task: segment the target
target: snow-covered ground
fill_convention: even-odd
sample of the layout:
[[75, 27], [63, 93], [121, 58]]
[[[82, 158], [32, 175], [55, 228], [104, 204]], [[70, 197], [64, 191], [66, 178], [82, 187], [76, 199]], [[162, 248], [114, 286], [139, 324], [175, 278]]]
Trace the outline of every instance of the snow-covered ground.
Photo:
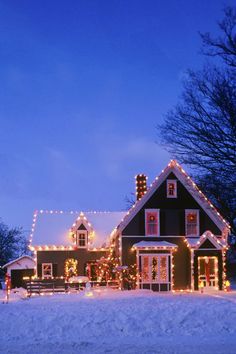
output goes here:
[[[161, 294], [148, 291], [118, 291], [111, 290], [98, 293], [91, 297], [85, 297], [83, 293], [35, 297], [25, 301], [14, 295], [8, 304], [0, 304], [0, 353], [9, 354], [21, 353], [28, 354], [52, 354], [101, 353], [151, 353], [179, 353], [236, 354], [236, 292], [227, 293], [203, 294], [196, 293], [190, 294]], [[0, 292], [0, 300], [4, 294]]]

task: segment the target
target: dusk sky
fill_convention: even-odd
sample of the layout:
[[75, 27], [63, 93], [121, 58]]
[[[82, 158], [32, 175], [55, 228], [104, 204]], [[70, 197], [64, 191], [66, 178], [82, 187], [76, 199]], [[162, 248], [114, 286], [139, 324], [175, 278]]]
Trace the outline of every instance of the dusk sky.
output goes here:
[[232, 5], [235, 1], [207, 0], [165, 0], [141, 1], [89, 0], [53, 1], [12, 0], [0, 2], [0, 73], [1, 77], [0, 100], [0, 218], [11, 226], [23, 226], [25, 230], [30, 229], [33, 211], [37, 209], [78, 210], [105, 210], [118, 211], [126, 208], [125, 196], [134, 191], [134, 177], [138, 172], [149, 175], [149, 183], [158, 175], [172, 157], [155, 143], [157, 136], [156, 125], [162, 121], [166, 112], [176, 104], [181, 92], [181, 81], [188, 68], [200, 68], [204, 59], [200, 54], [201, 42], [198, 31], [217, 33], [217, 21], [222, 18], [223, 5]]

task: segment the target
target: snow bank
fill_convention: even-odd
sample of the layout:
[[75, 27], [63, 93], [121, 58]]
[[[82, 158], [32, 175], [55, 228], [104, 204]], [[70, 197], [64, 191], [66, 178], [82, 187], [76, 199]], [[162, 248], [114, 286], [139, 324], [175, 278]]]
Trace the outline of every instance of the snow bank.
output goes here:
[[107, 291], [96, 292], [93, 297], [87, 297], [82, 293], [76, 294], [35, 297], [28, 300], [13, 301], [6, 305], [0, 304], [0, 321], [1, 325], [0, 336], [0, 353], [48, 354], [61, 353], [133, 353], [182, 353], [232, 354], [236, 352], [236, 297], [235, 293], [217, 295], [193, 294], [159, 294], [148, 291], [128, 291], [122, 292], [111, 290]]

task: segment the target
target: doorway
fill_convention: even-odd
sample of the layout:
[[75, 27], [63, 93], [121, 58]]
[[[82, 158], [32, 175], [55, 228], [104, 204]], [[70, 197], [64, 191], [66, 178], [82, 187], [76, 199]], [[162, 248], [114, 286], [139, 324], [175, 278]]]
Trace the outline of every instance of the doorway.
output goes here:
[[144, 255], [140, 255], [141, 266], [140, 281], [140, 287], [144, 289], [150, 289], [156, 291], [171, 291], [170, 272], [170, 254], [146, 254]]
[[198, 287], [202, 287], [206, 288], [217, 289], [218, 291], [218, 258], [215, 256], [201, 256], [203, 257], [198, 257]]

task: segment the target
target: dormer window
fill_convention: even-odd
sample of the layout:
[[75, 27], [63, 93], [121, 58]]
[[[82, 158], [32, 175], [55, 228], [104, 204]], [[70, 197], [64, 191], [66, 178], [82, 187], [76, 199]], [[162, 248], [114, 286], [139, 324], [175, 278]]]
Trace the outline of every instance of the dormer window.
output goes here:
[[177, 181], [175, 180], [167, 180], [167, 198], [177, 198]]
[[76, 245], [81, 248], [86, 248], [87, 246], [87, 231], [85, 231], [77, 230], [76, 237]]
[[185, 213], [185, 222], [186, 236], [198, 236], [199, 234], [199, 210], [186, 210]]
[[159, 210], [157, 209], [146, 209], [145, 212], [145, 226], [146, 236], [158, 236], [159, 234]]

